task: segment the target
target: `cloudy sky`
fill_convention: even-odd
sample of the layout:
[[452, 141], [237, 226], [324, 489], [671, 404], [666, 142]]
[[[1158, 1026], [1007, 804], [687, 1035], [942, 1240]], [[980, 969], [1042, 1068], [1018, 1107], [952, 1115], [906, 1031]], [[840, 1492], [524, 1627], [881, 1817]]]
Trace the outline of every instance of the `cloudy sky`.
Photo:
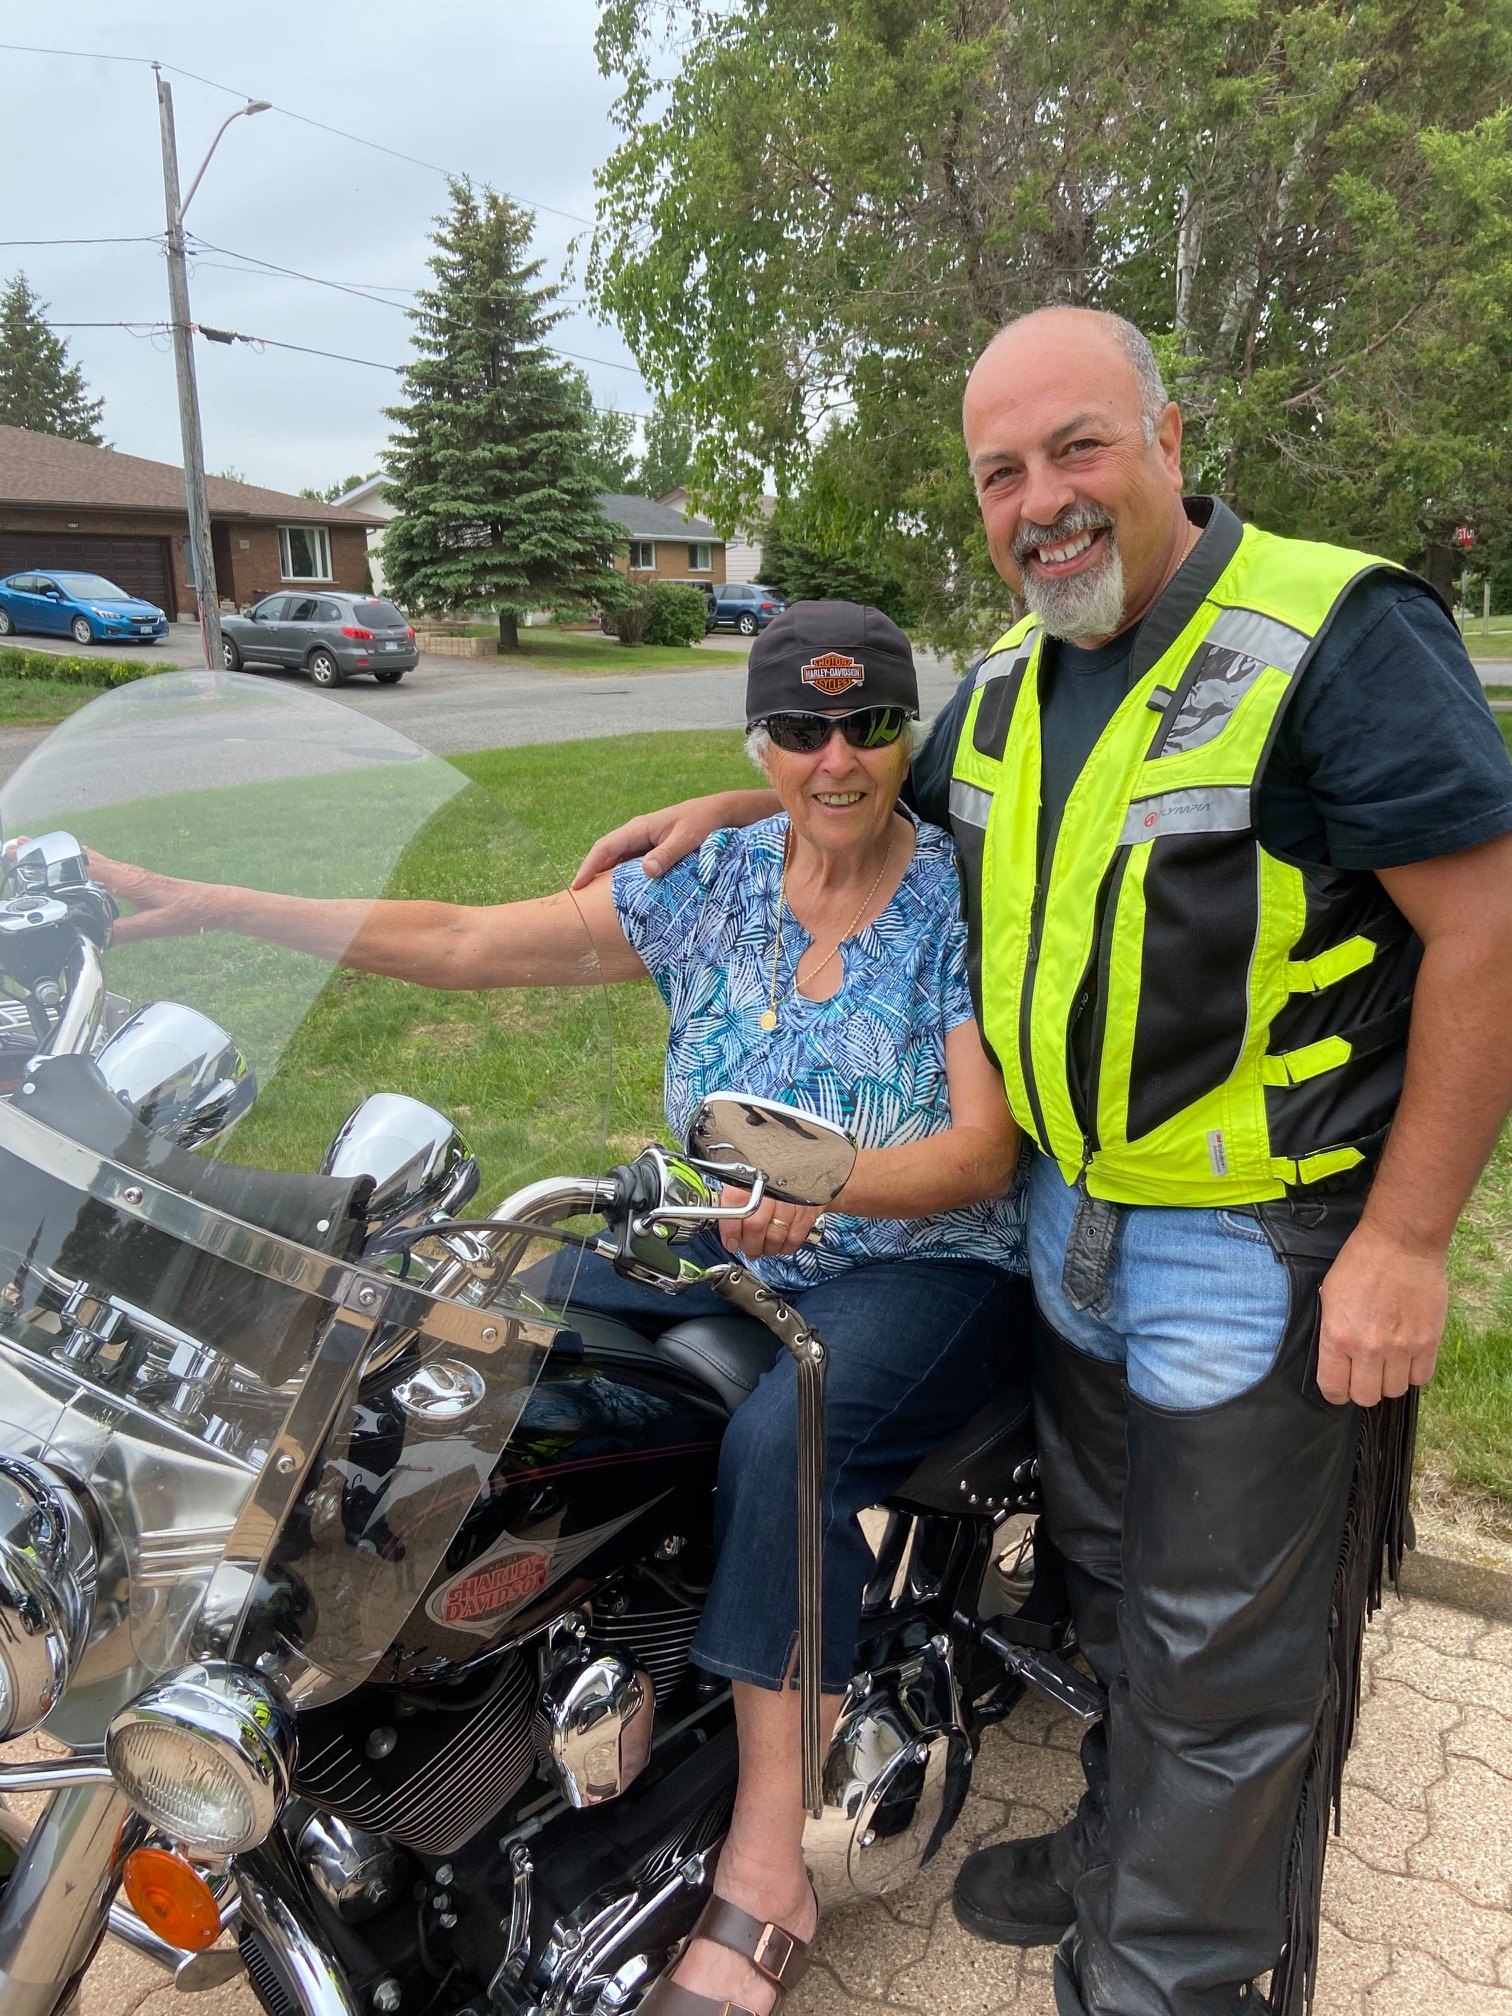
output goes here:
[[[190, 272], [192, 316], [207, 325], [392, 365], [407, 356], [406, 292], [424, 281], [428, 227], [447, 197], [442, 171], [464, 172], [537, 209], [537, 248], [556, 275], [593, 210], [593, 171], [614, 145], [610, 89], [593, 60], [594, 0], [269, 0], [254, 9], [207, 5], [204, 0], [56, 0], [50, 9], [0, 8], [0, 42], [93, 53], [89, 60], [0, 49], [6, 111], [0, 126], [0, 239], [151, 238], [165, 224], [154, 72], [138, 59], [160, 59], [172, 88], [184, 189], [222, 119], [247, 97], [270, 99], [276, 109], [229, 127], [185, 220], [201, 241]], [[392, 373], [286, 350], [196, 344], [207, 466], [284, 490], [324, 485], [377, 464], [389, 429], [381, 410], [396, 391]], [[0, 245], [0, 277], [24, 270], [55, 324], [167, 319], [166, 276], [160, 242], [97, 245]], [[105, 438], [126, 453], [180, 461], [173, 361], [163, 334], [82, 328], [61, 331], [104, 408]], [[557, 327], [554, 342], [583, 356], [596, 404], [644, 413], [650, 402], [619, 338], [578, 307]], [[377, 302], [254, 267], [254, 259], [381, 295]], [[403, 160], [306, 122], [358, 134], [415, 159]], [[570, 280], [567, 297], [582, 302], [581, 279]]]

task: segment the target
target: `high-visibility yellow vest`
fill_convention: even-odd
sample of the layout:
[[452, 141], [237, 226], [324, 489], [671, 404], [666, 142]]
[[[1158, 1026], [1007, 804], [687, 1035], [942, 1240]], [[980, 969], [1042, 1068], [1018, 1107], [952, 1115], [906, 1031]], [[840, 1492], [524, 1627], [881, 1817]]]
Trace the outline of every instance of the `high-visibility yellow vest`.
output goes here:
[[1092, 1194], [1120, 1203], [1219, 1206], [1276, 1198], [1364, 1164], [1379, 1148], [1399, 1096], [1418, 943], [1374, 876], [1285, 860], [1261, 846], [1253, 824], [1259, 777], [1285, 708], [1345, 592], [1365, 573], [1391, 564], [1356, 552], [1268, 535], [1227, 515], [1221, 567], [1205, 591], [1167, 590], [1142, 623], [1128, 692], [1099, 738], [1047, 835], [1041, 828], [1040, 632], [1032, 616], [1006, 634], [979, 668], [954, 759], [949, 807], [969, 889], [970, 962], [979, 1015], [1015, 1115], [1030, 1136]]

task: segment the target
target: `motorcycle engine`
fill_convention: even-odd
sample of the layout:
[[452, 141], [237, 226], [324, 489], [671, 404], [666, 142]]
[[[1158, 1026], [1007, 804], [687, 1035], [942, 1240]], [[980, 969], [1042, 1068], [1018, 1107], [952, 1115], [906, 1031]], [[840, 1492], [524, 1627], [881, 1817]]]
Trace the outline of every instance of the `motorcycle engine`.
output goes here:
[[948, 1639], [936, 1638], [894, 1665], [858, 1676], [851, 1684], [824, 1766], [822, 1814], [807, 1823], [803, 1847], [821, 1906], [882, 1894], [908, 1883], [930, 1859], [959, 1814], [968, 1791], [974, 1756], [964, 1722]]
[[[424, 1855], [451, 1856], [500, 1813], [539, 1770], [572, 1804], [600, 1802], [579, 1798], [552, 1758], [547, 1695], [535, 1645], [511, 1649], [468, 1679], [402, 1689], [366, 1689], [352, 1699], [301, 1717], [297, 1795], [356, 1827]], [[587, 1680], [608, 1663], [645, 1678], [638, 1712], [615, 1691], [594, 1706], [635, 1722], [644, 1741], [649, 1738], [651, 1704], [665, 1705], [686, 1676], [698, 1608], [649, 1573], [633, 1569], [595, 1596], [587, 1618], [575, 1618], [550, 1658], [550, 1699], [563, 1702], [580, 1676]], [[634, 1774], [628, 1749], [618, 1777], [609, 1772], [604, 1797], [624, 1789]]]

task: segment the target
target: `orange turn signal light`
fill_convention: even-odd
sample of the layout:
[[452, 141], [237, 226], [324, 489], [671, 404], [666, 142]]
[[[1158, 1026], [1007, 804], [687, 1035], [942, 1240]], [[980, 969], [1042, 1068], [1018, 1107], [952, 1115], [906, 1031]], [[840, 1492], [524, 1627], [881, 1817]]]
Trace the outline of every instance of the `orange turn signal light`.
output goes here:
[[133, 1910], [144, 1925], [169, 1944], [184, 1951], [201, 1952], [214, 1944], [221, 1931], [219, 1908], [205, 1878], [183, 1857], [165, 1848], [149, 1846], [136, 1849], [127, 1857], [122, 1874], [123, 1886]]

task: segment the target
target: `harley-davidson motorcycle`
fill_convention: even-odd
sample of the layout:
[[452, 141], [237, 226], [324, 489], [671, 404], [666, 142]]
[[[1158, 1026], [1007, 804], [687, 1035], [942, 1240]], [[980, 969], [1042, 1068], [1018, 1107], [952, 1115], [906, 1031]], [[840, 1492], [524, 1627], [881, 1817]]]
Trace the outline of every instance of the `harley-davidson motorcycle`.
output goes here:
[[[729, 1687], [688, 1658], [711, 1568], [716, 1457], [727, 1418], [784, 1348], [800, 1363], [800, 1673], [816, 1622], [824, 1344], [737, 1261], [699, 1264], [696, 1234], [764, 1193], [823, 1205], [843, 1183], [853, 1151], [843, 1134], [790, 1108], [731, 1096], [708, 1101], [689, 1141], [607, 1164], [608, 1023], [601, 990], [460, 999], [340, 971], [311, 955], [221, 933], [129, 944], [87, 850], [198, 880], [364, 900], [383, 894], [494, 901], [558, 887], [539, 850], [461, 773], [353, 711], [249, 677], [168, 673], [99, 699], [52, 735], [0, 797], [0, 1439], [0, 1743], [37, 1731], [53, 1741], [0, 1752], [0, 1791], [51, 1794], [33, 1829], [0, 1811], [0, 2007], [7, 2016], [61, 2016], [106, 1934], [154, 1958], [191, 1992], [245, 1971], [268, 2016], [586, 2016], [627, 2011], [679, 1951], [708, 1895], [737, 1775]], [[866, 1523], [876, 1560], [844, 1712], [821, 1758], [815, 1693], [804, 1698], [808, 1857], [826, 1905], [907, 1883], [960, 1815], [981, 1733], [1031, 1683], [1086, 1719], [1102, 1704], [1072, 1664], [1056, 1576], [1032, 1541], [1037, 1492], [1027, 1393], [1008, 1383]], [[566, 1244], [668, 1292], [657, 1335], [527, 1292], [522, 1265]], [[675, 1293], [694, 1279], [720, 1288], [729, 1317], [679, 1322]]]

